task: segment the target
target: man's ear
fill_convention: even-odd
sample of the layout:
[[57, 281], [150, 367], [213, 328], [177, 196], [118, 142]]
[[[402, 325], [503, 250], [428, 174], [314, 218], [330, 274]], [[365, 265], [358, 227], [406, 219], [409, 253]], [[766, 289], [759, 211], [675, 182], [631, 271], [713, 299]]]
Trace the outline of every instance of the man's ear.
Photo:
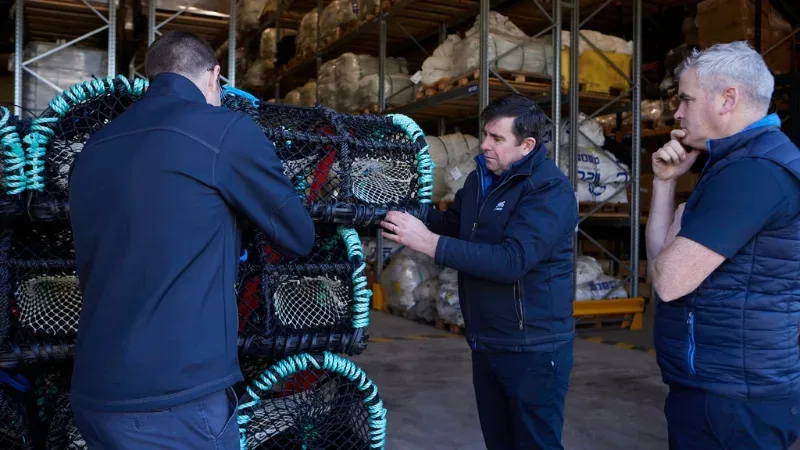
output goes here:
[[725, 114], [731, 111], [738, 105], [740, 98], [740, 94], [738, 90], [734, 87], [727, 87], [723, 92], [722, 99], [723, 97], [723, 103], [719, 114]]
[[535, 147], [537, 142], [535, 138], [529, 137], [525, 139], [524, 144], [524, 148], [525, 154], [527, 154], [531, 152]]

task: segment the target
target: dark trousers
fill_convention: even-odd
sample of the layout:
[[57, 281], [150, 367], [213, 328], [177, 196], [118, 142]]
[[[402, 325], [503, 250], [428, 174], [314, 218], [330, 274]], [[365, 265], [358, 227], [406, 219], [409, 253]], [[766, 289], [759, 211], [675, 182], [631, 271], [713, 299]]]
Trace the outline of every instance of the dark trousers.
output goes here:
[[769, 400], [737, 400], [700, 390], [672, 386], [665, 402], [665, 414], [668, 426], [669, 448], [675, 450], [786, 450], [797, 440], [800, 429], [800, 398]]
[[162, 411], [127, 413], [113, 413], [93, 411], [72, 407], [76, 424], [90, 450], [99, 449], [118, 449], [122, 450], [135, 449], [209, 449], [236, 450], [240, 449], [237, 418], [238, 414], [238, 402], [232, 387]]
[[473, 379], [481, 428], [487, 450], [544, 450], [563, 449], [561, 442], [564, 419], [564, 407], [573, 361], [573, 344], [569, 343], [552, 352], [532, 353], [472, 353]]

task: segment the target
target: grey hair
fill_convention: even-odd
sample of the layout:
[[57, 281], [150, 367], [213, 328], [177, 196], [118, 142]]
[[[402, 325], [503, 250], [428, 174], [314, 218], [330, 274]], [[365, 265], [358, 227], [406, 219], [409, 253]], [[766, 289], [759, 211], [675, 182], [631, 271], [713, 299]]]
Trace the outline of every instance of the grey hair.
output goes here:
[[675, 75], [679, 78], [686, 70], [695, 69], [700, 84], [707, 88], [720, 89], [733, 85], [738, 89], [751, 108], [764, 111], [768, 110], [774, 90], [774, 78], [761, 55], [757, 52], [745, 41], [736, 41], [731, 43], [716, 44], [702, 51], [693, 50], [683, 63], [676, 68]]

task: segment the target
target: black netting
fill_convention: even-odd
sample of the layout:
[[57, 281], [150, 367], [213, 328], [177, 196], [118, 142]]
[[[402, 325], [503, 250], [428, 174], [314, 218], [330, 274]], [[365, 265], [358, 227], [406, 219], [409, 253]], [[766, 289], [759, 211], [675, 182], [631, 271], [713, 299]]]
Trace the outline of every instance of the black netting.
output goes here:
[[0, 106], [0, 217], [16, 215], [22, 212], [22, 195], [26, 189], [25, 166], [26, 162], [22, 138], [28, 131], [29, 122], [20, 120], [18, 116], [13, 116], [7, 108]]
[[351, 354], [363, 350], [363, 329], [367, 326], [371, 294], [367, 286], [361, 241], [355, 230], [349, 228], [317, 225], [315, 242], [310, 256], [303, 258], [291, 258], [282, 256], [279, 250], [268, 243], [263, 233], [256, 233], [254, 254], [240, 267], [238, 291], [239, 328], [240, 336], [245, 340], [256, 339], [248, 347], [254, 351], [272, 346], [275, 352], [271, 351], [261, 356], [281, 357], [304, 351], [319, 351], [350, 346], [343, 352]]
[[277, 155], [283, 163], [285, 175], [290, 179], [316, 221], [341, 223], [356, 226], [374, 224], [390, 209], [406, 210], [418, 216], [424, 215], [431, 200], [433, 166], [422, 132], [413, 121], [404, 116], [358, 116], [338, 113], [323, 106], [313, 108], [264, 103], [256, 106], [245, 97], [229, 93], [224, 98], [223, 105], [246, 113], [258, 123], [265, 135], [275, 146]]
[[343, 449], [352, 450], [376, 448], [383, 448], [386, 422], [384, 409], [376, 387], [357, 366], [345, 359], [329, 353], [317, 355], [301, 354], [283, 360], [271, 366], [252, 379], [248, 379], [246, 392], [239, 399], [240, 438], [247, 449]]
[[74, 250], [69, 226], [59, 222], [23, 223], [14, 227], [0, 250], [4, 252], [8, 276], [4, 295], [9, 307], [11, 322], [10, 340], [14, 345], [29, 348], [38, 344], [50, 345], [61, 343], [74, 343], [81, 309], [81, 294], [75, 269]]
[[30, 215], [37, 219], [50, 219], [54, 217], [63, 217], [67, 214], [68, 176], [76, 154], [80, 152], [91, 135], [121, 114], [142, 95], [147, 84], [143, 79], [131, 80], [119, 76], [115, 78], [98, 78], [72, 86], [61, 95], [54, 98], [41, 116], [33, 120], [31, 133], [24, 137], [28, 161], [27, 174], [27, 189], [31, 192]]
[[45, 450], [78, 450], [87, 449], [88, 447], [80, 432], [76, 426], [74, 416], [70, 408], [70, 403], [68, 395], [68, 391], [62, 391], [55, 400], [52, 405], [53, 414], [47, 430]]
[[0, 448], [6, 450], [32, 450], [37, 448], [36, 441], [36, 418], [33, 413], [30, 393], [7, 382], [6, 380], [17, 377], [0, 370]]

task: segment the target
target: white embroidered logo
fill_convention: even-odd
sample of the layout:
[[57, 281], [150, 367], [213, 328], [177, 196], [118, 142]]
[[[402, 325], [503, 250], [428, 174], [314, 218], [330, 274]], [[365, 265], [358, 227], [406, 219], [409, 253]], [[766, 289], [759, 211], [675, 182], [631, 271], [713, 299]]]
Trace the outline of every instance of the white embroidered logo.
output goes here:
[[502, 202], [497, 203], [496, 207], [493, 209], [496, 211], [502, 211], [505, 203], [505, 201], [500, 201]]

